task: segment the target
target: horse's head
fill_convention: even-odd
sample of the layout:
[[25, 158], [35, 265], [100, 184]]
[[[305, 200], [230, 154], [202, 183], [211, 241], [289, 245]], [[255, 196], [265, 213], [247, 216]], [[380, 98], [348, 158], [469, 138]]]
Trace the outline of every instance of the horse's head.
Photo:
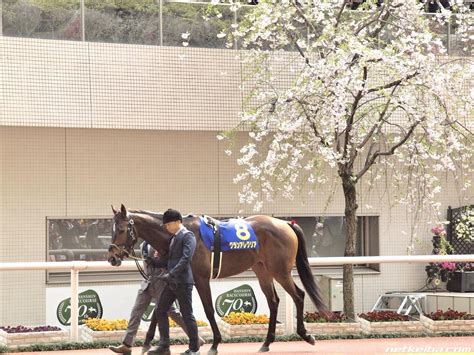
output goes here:
[[138, 239], [135, 228], [133, 223], [133, 219], [131, 219], [127, 210], [122, 203], [120, 210], [117, 210], [112, 206], [114, 214], [113, 218], [114, 222], [112, 230], [112, 239], [110, 247], [109, 245], [108, 261], [114, 266], [120, 266], [122, 260], [130, 255]]

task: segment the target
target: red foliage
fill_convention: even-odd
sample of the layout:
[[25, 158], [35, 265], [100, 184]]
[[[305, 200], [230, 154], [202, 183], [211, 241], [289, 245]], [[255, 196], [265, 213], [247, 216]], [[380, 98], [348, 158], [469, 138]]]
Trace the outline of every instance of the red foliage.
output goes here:
[[324, 313], [314, 312], [306, 312], [304, 316], [304, 321], [310, 323], [328, 323], [326, 322], [338, 323], [347, 321], [347, 317], [341, 312], [328, 312]]
[[371, 312], [359, 314], [359, 317], [367, 320], [371, 322], [380, 322], [401, 321], [409, 321], [411, 317], [404, 315], [402, 315], [392, 311], [373, 311], [375, 312]]
[[427, 317], [433, 320], [474, 320], [474, 315], [469, 314], [465, 312], [460, 312], [450, 309], [446, 311], [439, 310], [426, 315], [426, 317]]

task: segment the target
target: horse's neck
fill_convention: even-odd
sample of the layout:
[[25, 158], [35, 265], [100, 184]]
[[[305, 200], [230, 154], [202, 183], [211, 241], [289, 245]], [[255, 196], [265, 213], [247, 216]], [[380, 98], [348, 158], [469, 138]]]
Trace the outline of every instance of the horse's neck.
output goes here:
[[160, 227], [160, 222], [156, 221], [152, 216], [139, 214], [131, 214], [131, 218], [134, 220], [135, 226], [138, 232], [139, 237], [147, 242], [155, 249], [159, 251], [163, 251], [168, 250], [170, 236], [163, 231]]

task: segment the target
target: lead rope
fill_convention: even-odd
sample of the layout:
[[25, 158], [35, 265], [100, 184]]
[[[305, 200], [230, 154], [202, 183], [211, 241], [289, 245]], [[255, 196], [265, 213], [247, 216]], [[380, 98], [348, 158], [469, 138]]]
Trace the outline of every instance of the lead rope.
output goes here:
[[130, 219], [128, 225], [128, 231], [129, 239], [131, 238], [132, 242], [131, 251], [131, 255], [128, 256], [135, 261], [138, 270], [143, 278], [147, 281], [149, 281], [149, 277], [142, 266], [139, 262], [139, 261], [143, 261], [145, 259], [139, 258], [135, 255], [134, 245], [136, 241], [134, 233], [134, 223], [133, 219]]
[[141, 261], [145, 260], [144, 259], [136, 257], [136, 255], [134, 249], [132, 249], [132, 254], [131, 258], [135, 261], [137, 268], [143, 278], [147, 281], [149, 281], [150, 278], [149, 277], [142, 266], [139, 262], [139, 260]]

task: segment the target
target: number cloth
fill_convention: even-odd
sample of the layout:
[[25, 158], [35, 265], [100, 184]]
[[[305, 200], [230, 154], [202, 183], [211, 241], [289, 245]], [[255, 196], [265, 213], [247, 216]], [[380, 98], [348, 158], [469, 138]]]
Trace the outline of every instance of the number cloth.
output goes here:
[[[244, 250], [253, 249], [259, 249], [259, 244], [254, 231], [250, 224], [242, 219], [230, 219], [226, 221], [218, 221], [218, 229], [221, 240], [221, 250], [224, 251], [246, 249]], [[212, 251], [214, 248], [214, 232], [212, 226], [208, 225], [206, 222], [205, 216], [200, 216], [200, 233], [203, 241], [207, 248]]]

